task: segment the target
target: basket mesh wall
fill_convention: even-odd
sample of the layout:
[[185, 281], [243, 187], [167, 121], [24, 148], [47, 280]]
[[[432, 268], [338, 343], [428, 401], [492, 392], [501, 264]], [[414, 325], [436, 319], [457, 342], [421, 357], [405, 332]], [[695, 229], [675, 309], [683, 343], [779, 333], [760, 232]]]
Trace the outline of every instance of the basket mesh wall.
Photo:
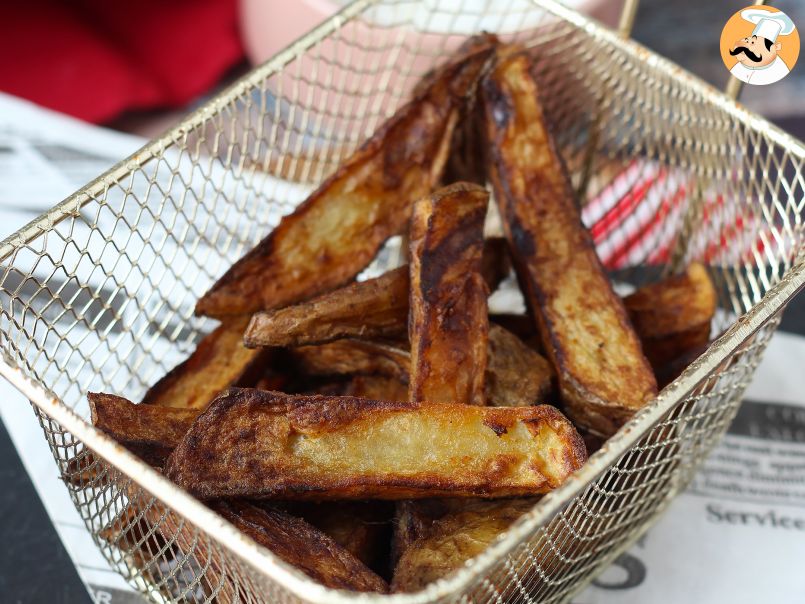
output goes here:
[[[3, 350], [14, 363], [84, 417], [89, 416], [84, 396], [88, 390], [115, 392], [138, 401], [149, 385], [186, 356], [213, 322], [191, 316], [194, 302], [227, 267], [265, 234], [407, 99], [418, 79], [472, 34], [486, 29], [530, 47], [547, 116], [584, 205], [589, 228], [607, 219], [591, 205], [624, 172], [632, 175], [620, 184], [623, 194], [638, 197], [640, 186], [653, 190], [628, 207], [620, 228], [597, 242], [617, 280], [638, 284], [698, 259], [707, 264], [719, 289], [720, 310], [713, 326], [718, 334], [754, 305], [799, 259], [805, 179], [802, 156], [774, 142], [762, 126], [737, 118], [718, 104], [706, 89], [692, 86], [643, 51], [633, 53], [594, 28], [581, 28], [528, 1], [424, 2], [385, 0], [373, 3], [322, 38], [315, 37], [216, 101], [187, 128], [177, 130], [117, 173], [97, 181], [75, 200], [74, 210], [51, 212], [31, 233], [16, 236], [0, 270], [0, 327]], [[466, 590], [444, 597], [444, 602], [561, 601], [590, 579], [649, 525], [690, 477], [697, 464], [726, 429], [778, 320], [778, 316], [703, 381], [614, 465]], [[95, 460], [73, 436], [37, 410], [46, 435], [76, 505], [106, 557], [135, 586], [154, 600], [296, 602], [300, 598], [228, 552], [203, 531], [169, 510], [121, 472]], [[381, 254], [371, 271], [385, 270], [393, 255]]]

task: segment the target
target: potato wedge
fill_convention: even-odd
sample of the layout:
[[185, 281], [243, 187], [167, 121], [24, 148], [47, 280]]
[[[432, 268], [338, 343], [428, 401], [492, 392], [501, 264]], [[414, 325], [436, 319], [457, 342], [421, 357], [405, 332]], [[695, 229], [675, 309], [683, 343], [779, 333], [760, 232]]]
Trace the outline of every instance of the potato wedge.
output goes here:
[[485, 188], [467, 183], [458, 183], [443, 188], [415, 204], [410, 227], [410, 290], [409, 337], [411, 352], [409, 400], [439, 403], [485, 404], [484, 382], [487, 360], [488, 316], [487, 303], [488, 289], [480, 273], [483, 239], [483, 227], [489, 196]]
[[100, 393], [87, 393], [93, 425], [116, 440], [122, 445], [151, 465], [161, 467], [168, 456], [188, 430], [200, 413], [199, 409], [181, 409], [142, 404], [135, 404], [119, 396]]
[[201, 499], [241, 496], [258, 499], [393, 499], [447, 496], [491, 498], [543, 493], [556, 488], [586, 460], [584, 444], [572, 424], [553, 407], [495, 408], [448, 404], [382, 402], [348, 397], [298, 396], [248, 389], [233, 389], [220, 397], [200, 416], [167, 461], [165, 475]]
[[566, 413], [580, 426], [604, 435], [612, 434], [640, 408], [656, 395], [657, 389], [653, 374], [621, 301], [614, 292], [597, 256], [591, 237], [583, 225], [565, 168], [548, 131], [539, 101], [539, 90], [529, 71], [529, 59], [521, 53], [501, 59], [482, 84], [488, 138], [490, 143], [490, 175], [521, 286], [530, 309], [537, 322], [544, 348], [557, 371], [560, 391]]
[[[244, 344], [248, 347], [270, 346], [281, 347], [319, 344], [343, 338], [377, 339], [406, 335], [409, 307], [410, 271], [407, 265], [387, 272], [376, 278], [353, 283], [308, 301], [275, 310], [258, 312], [253, 315], [244, 335]], [[485, 241], [482, 262], [482, 272], [490, 291], [494, 291], [509, 272], [507, 244], [503, 238], [490, 238]]]
[[413, 538], [402, 554], [396, 566], [392, 582], [392, 592], [413, 592], [461, 567], [470, 559], [481, 553], [517, 520], [524, 513], [530, 510], [538, 501], [532, 498], [494, 500], [461, 500], [458, 505], [447, 505], [448, 512], [427, 518], [428, 507], [421, 508], [418, 504], [420, 517], [411, 519]]
[[546, 359], [529, 347], [519, 338], [500, 326], [492, 325], [489, 330], [488, 347], [488, 363], [485, 382], [486, 403], [493, 406], [525, 406], [549, 401], [553, 393], [556, 376], [554, 369]]
[[624, 304], [636, 331], [640, 337], [645, 355], [656, 369], [663, 366], [687, 351], [698, 348], [709, 341], [711, 324], [717, 305], [717, 293], [705, 267], [699, 263], [691, 263], [684, 274], [676, 275], [641, 288], [624, 299]]
[[401, 232], [407, 224], [413, 202], [427, 194], [440, 181], [449, 150], [449, 145], [461, 109], [493, 53], [493, 44], [480, 42], [439, 70], [420, 94], [398, 111], [295, 211], [282, 219], [279, 225], [254, 248], [230, 268], [197, 303], [195, 313], [218, 318], [285, 306], [346, 284], [368, 265], [386, 239]]
[[389, 590], [386, 582], [368, 568], [348, 551], [322, 532], [303, 520], [278, 509], [267, 506], [257, 506], [246, 502], [234, 500], [214, 502], [211, 508], [252, 539], [326, 587], [356, 591], [385, 593]]
[[202, 339], [191, 356], [168, 373], [148, 390], [143, 399], [143, 403], [167, 407], [203, 410], [222, 390], [235, 385], [249, 386], [251, 380], [257, 380], [269, 357], [271, 351], [246, 349], [242, 342], [243, 333], [248, 322], [248, 317], [244, 316], [225, 321], [217, 328]]
[[[554, 391], [553, 383], [556, 379], [553, 369], [546, 359], [528, 347], [515, 336], [494, 323], [489, 329], [488, 350], [488, 360], [485, 379], [485, 398], [489, 406], [526, 406], [542, 402]], [[390, 378], [405, 384], [409, 382], [410, 354], [402, 343], [380, 342], [345, 339], [320, 345], [306, 346], [294, 349], [290, 352], [303, 372], [314, 375], [335, 375], [354, 374]], [[376, 397], [385, 400], [397, 400], [392, 398]]]
[[329, 501], [327, 502], [291, 502], [281, 505], [287, 512], [306, 521], [327, 535], [371, 569], [380, 574], [387, 572], [387, 551], [390, 532], [393, 503], [381, 501]]
[[303, 373], [314, 375], [347, 375], [351, 374], [378, 375], [398, 379], [407, 385], [409, 377], [410, 353], [398, 343], [350, 339], [344, 339], [324, 344], [298, 347], [289, 352]]

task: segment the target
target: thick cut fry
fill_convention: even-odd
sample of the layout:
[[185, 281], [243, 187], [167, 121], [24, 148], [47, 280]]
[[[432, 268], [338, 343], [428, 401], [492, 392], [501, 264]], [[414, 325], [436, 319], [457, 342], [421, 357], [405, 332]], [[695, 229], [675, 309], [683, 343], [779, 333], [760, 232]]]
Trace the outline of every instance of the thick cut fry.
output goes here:
[[327, 535], [375, 572], [387, 572], [387, 549], [391, 522], [392, 506], [391, 502], [375, 501], [340, 501], [338, 502], [290, 502], [283, 507], [291, 514], [303, 519]]
[[624, 299], [624, 304], [642, 343], [645, 354], [655, 369], [662, 367], [687, 351], [698, 348], [709, 341], [711, 322], [716, 310], [717, 296], [715, 288], [704, 266], [699, 263], [693, 263], [687, 268], [686, 272], [643, 287]]
[[409, 378], [410, 352], [395, 343], [350, 339], [344, 339], [320, 345], [304, 346], [292, 350], [291, 355], [303, 373], [315, 375], [346, 375], [351, 374], [378, 375], [395, 378], [407, 384]]
[[343, 338], [383, 338], [404, 335], [408, 309], [408, 295], [409, 283], [407, 266], [401, 266], [376, 278], [350, 284], [309, 301], [276, 310], [257, 313], [253, 316], [244, 335], [244, 344], [249, 347], [268, 346], [297, 346], [324, 343]]
[[428, 86], [389, 120], [301, 205], [291, 215], [284, 217], [275, 230], [229, 270], [196, 305], [196, 314], [218, 317], [248, 313], [285, 306], [343, 285], [351, 280], [366, 267], [386, 239], [402, 231], [409, 219], [412, 204], [432, 190], [441, 177], [460, 110], [472, 92], [492, 53], [492, 43], [479, 43], [466, 54], [456, 58], [434, 75]]
[[[249, 347], [266, 346], [284, 347], [318, 344], [349, 337], [371, 339], [401, 336], [406, 334], [409, 309], [409, 295], [410, 283], [408, 266], [402, 266], [387, 272], [376, 278], [350, 284], [309, 301], [275, 310], [256, 313], [249, 324], [244, 336], [244, 344]], [[490, 238], [485, 241], [482, 263], [482, 273], [490, 291], [494, 290], [510, 271], [506, 240], [501, 238]]]
[[583, 226], [564, 165], [549, 134], [539, 102], [539, 90], [529, 71], [529, 61], [525, 55], [517, 54], [502, 60], [483, 82], [482, 87], [490, 149], [490, 173], [516, 270], [527, 302], [536, 319], [544, 347], [557, 371], [561, 396], [568, 415], [579, 425], [604, 435], [612, 434], [640, 408], [656, 395], [656, 382], [623, 305], [614, 292], [597, 256], [590, 235]]
[[442, 189], [415, 204], [410, 228], [410, 295], [409, 338], [411, 349], [409, 400], [436, 403], [454, 402], [481, 405], [485, 404], [484, 382], [487, 360], [488, 316], [487, 304], [488, 290], [480, 273], [483, 238], [483, 227], [489, 196], [484, 188], [467, 183], [457, 183]]
[[[497, 325], [491, 325], [489, 330], [488, 357], [485, 380], [485, 398], [489, 406], [528, 406], [545, 400], [553, 390], [554, 372], [547, 360], [529, 348], [512, 334]], [[293, 350], [292, 354], [303, 372], [315, 375], [374, 375], [394, 379], [405, 384], [409, 383], [410, 353], [398, 343], [346, 339], [320, 345], [301, 347]], [[385, 397], [376, 397], [385, 400], [397, 400]]]
[[460, 501], [458, 505], [447, 505], [448, 512], [442, 515], [436, 514], [430, 518], [422, 518], [423, 512], [427, 513], [428, 508], [419, 511], [420, 517], [408, 519], [412, 523], [410, 529], [413, 539], [403, 552], [396, 566], [392, 583], [392, 592], [413, 592], [461, 567], [470, 559], [481, 553], [515, 522], [522, 514], [530, 510], [538, 501], [533, 498]]
[[487, 403], [494, 406], [525, 406], [548, 401], [553, 391], [553, 383], [557, 377], [550, 363], [542, 356], [530, 348], [516, 336], [502, 327], [493, 324], [489, 330], [488, 353], [488, 364], [485, 383], [485, 388]]
[[238, 317], [227, 321], [203, 338], [191, 356], [159, 380], [144, 396], [143, 403], [168, 407], [203, 410], [220, 392], [231, 386], [237, 385], [248, 386], [251, 379], [257, 380], [266, 363], [270, 351], [251, 350], [242, 345], [242, 337], [249, 317]]
[[210, 507], [255, 541], [320, 583], [330, 588], [385, 593], [389, 590], [387, 584], [348, 551], [322, 532], [301, 519], [274, 508], [254, 505], [239, 501], [219, 501]]
[[113, 438], [125, 447], [151, 465], [161, 467], [167, 457], [188, 430], [201, 411], [194, 409], [181, 409], [142, 404], [135, 404], [121, 397], [100, 393], [88, 393], [88, 397], [93, 425]]
[[166, 475], [188, 491], [203, 499], [234, 496], [287, 499], [392, 499], [447, 496], [491, 498], [543, 493], [556, 488], [586, 460], [583, 441], [573, 426], [554, 407], [494, 408], [449, 404], [383, 402], [349, 397], [296, 396], [248, 389], [234, 389], [219, 398], [198, 418], [166, 463]]

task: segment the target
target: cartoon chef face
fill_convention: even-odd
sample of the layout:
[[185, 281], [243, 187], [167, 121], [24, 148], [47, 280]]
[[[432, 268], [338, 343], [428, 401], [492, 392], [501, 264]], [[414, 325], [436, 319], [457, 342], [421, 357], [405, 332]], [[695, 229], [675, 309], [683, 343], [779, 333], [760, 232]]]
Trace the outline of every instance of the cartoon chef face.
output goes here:
[[769, 39], [758, 35], [753, 35], [738, 40], [730, 51], [730, 55], [735, 56], [739, 62], [748, 67], [753, 68], [764, 67], [771, 64], [776, 59], [781, 48], [781, 43], [776, 43]]

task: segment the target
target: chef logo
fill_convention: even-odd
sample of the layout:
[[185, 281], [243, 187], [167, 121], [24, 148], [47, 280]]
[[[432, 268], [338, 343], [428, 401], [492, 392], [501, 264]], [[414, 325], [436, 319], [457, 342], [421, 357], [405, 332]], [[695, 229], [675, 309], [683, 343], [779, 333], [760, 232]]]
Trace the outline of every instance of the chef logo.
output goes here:
[[800, 44], [798, 31], [791, 19], [784, 13], [775, 8], [763, 6], [751, 6], [734, 14], [725, 25], [721, 37], [720, 46], [722, 59], [732, 75], [746, 83], [754, 85], [766, 85], [774, 83], [782, 79], [793, 69], [798, 57]]

